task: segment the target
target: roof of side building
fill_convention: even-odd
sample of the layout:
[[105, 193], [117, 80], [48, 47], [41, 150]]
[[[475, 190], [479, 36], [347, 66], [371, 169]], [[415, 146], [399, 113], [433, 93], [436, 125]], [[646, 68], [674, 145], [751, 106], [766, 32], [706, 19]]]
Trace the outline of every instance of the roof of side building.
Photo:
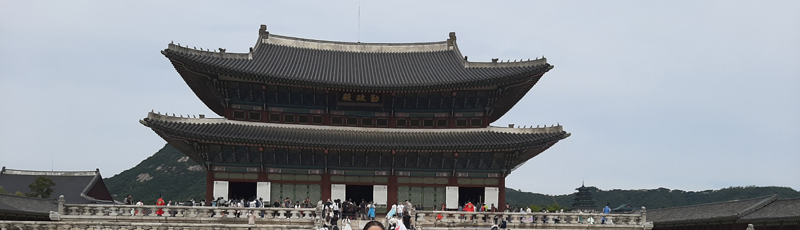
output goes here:
[[739, 222], [769, 221], [774, 220], [800, 220], [800, 198], [794, 198], [790, 199], [778, 199], [766, 206], [752, 213], [740, 218]]
[[8, 192], [13, 193], [17, 191], [24, 193], [30, 192], [28, 185], [35, 181], [38, 177], [43, 176], [50, 178], [55, 184], [52, 188], [54, 190], [50, 198], [55, 199], [61, 195], [64, 195], [66, 202], [74, 204], [93, 203], [106, 203], [113, 202], [113, 198], [102, 180], [99, 170], [93, 171], [36, 171], [8, 169], [4, 167], [0, 173], [0, 185]]
[[776, 195], [770, 196], [748, 199], [705, 204], [677, 207], [649, 210], [648, 209], [647, 216], [648, 221], [652, 221], [657, 225], [686, 223], [729, 220], [734, 221], [743, 216], [745, 216], [769, 204], [776, 199]]

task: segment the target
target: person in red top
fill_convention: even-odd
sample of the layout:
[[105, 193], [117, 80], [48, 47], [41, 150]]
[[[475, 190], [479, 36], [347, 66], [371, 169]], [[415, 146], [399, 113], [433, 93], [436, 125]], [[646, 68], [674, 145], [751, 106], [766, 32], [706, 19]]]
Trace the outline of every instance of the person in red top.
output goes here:
[[[463, 211], [470, 212], [475, 212], [475, 207], [472, 203], [468, 201], [468, 203], [464, 206]], [[470, 217], [470, 219], [474, 218], [475, 217]], [[465, 219], [467, 218], [465, 217], [464, 217]]]
[[[156, 206], [164, 206], [166, 205], [161, 195], [159, 195], [159, 197], [156, 203]], [[162, 209], [158, 209], [156, 213], [159, 216], [163, 216], [161, 215], [165, 212]]]
[[475, 206], [470, 202], [469, 202], [464, 206], [463, 211], [470, 212], [474, 212], [475, 210]]

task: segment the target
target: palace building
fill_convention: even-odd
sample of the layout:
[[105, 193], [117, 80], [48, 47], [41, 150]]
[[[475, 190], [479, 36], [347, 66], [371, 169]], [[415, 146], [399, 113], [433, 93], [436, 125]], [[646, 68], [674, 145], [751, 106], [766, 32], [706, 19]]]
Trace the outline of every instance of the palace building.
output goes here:
[[505, 208], [505, 178], [524, 163], [570, 135], [560, 125], [530, 128], [489, 126], [507, 112], [553, 67], [544, 58], [522, 61], [471, 61], [459, 51], [455, 34], [451, 32], [446, 41], [419, 43], [359, 43], [313, 40], [272, 34], [262, 25], [255, 45], [246, 53], [230, 53], [223, 49], [209, 51], [171, 43], [162, 52], [201, 101], [222, 118], [186, 117], [151, 112], [140, 122], [207, 169], [206, 201], [217, 197], [250, 199], [257, 197], [273, 201], [277, 199], [310, 200], [345, 199], [373, 201], [381, 207], [407, 200], [428, 210], [445, 205], [452, 210], [468, 201]]

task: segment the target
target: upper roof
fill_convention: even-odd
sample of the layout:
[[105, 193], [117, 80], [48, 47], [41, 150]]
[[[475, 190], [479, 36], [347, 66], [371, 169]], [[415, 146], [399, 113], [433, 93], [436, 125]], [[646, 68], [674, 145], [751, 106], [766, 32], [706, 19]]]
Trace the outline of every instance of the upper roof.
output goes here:
[[410, 88], [431, 90], [461, 88], [524, 82], [551, 69], [545, 58], [523, 61], [496, 62], [470, 62], [461, 54], [456, 43], [456, 34], [451, 32], [447, 41], [419, 43], [361, 43], [324, 41], [290, 37], [272, 34], [266, 31], [266, 26], [262, 25], [256, 45], [247, 53], [227, 53], [221, 47], [218, 51], [206, 51], [185, 47], [171, 43], [162, 53], [172, 61], [195, 66], [205, 70], [253, 81], [283, 84], [301, 84], [305, 86], [325, 88], [338, 88], [360, 90], [406, 90]]
[[212, 141], [243, 144], [293, 146], [312, 148], [423, 150], [484, 150], [521, 149], [540, 146], [566, 138], [571, 134], [563, 132], [562, 126], [556, 126], [541, 128], [501, 128], [497, 127], [454, 129], [409, 129], [318, 126], [235, 121], [222, 118], [186, 118], [160, 115], [151, 112], [140, 122], [161, 134], [197, 141]]
[[45, 176], [51, 179], [56, 184], [51, 188], [54, 190], [50, 198], [54, 199], [61, 195], [64, 195], [66, 202], [75, 204], [90, 203], [102, 203], [113, 202], [110, 194], [103, 183], [99, 170], [93, 171], [34, 171], [7, 169], [4, 166], [0, 172], [0, 185], [8, 192], [12, 193], [19, 191], [23, 193], [30, 192], [29, 185], [41, 176]]
[[722, 220], [734, 221], [741, 217], [745, 216], [758, 210], [776, 200], [776, 195], [771, 196], [741, 200], [687, 206], [648, 210], [647, 215], [648, 221], [652, 221], [657, 225], [685, 223], [715, 221], [724, 221]]

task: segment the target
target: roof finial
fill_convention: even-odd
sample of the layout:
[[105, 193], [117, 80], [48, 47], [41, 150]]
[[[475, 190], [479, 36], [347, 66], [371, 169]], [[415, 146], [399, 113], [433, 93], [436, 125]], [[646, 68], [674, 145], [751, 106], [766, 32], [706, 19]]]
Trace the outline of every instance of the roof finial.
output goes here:
[[268, 38], [269, 32], [267, 30], [267, 26], [263, 24], [261, 26], [260, 24], [259, 35], [264, 38]]

